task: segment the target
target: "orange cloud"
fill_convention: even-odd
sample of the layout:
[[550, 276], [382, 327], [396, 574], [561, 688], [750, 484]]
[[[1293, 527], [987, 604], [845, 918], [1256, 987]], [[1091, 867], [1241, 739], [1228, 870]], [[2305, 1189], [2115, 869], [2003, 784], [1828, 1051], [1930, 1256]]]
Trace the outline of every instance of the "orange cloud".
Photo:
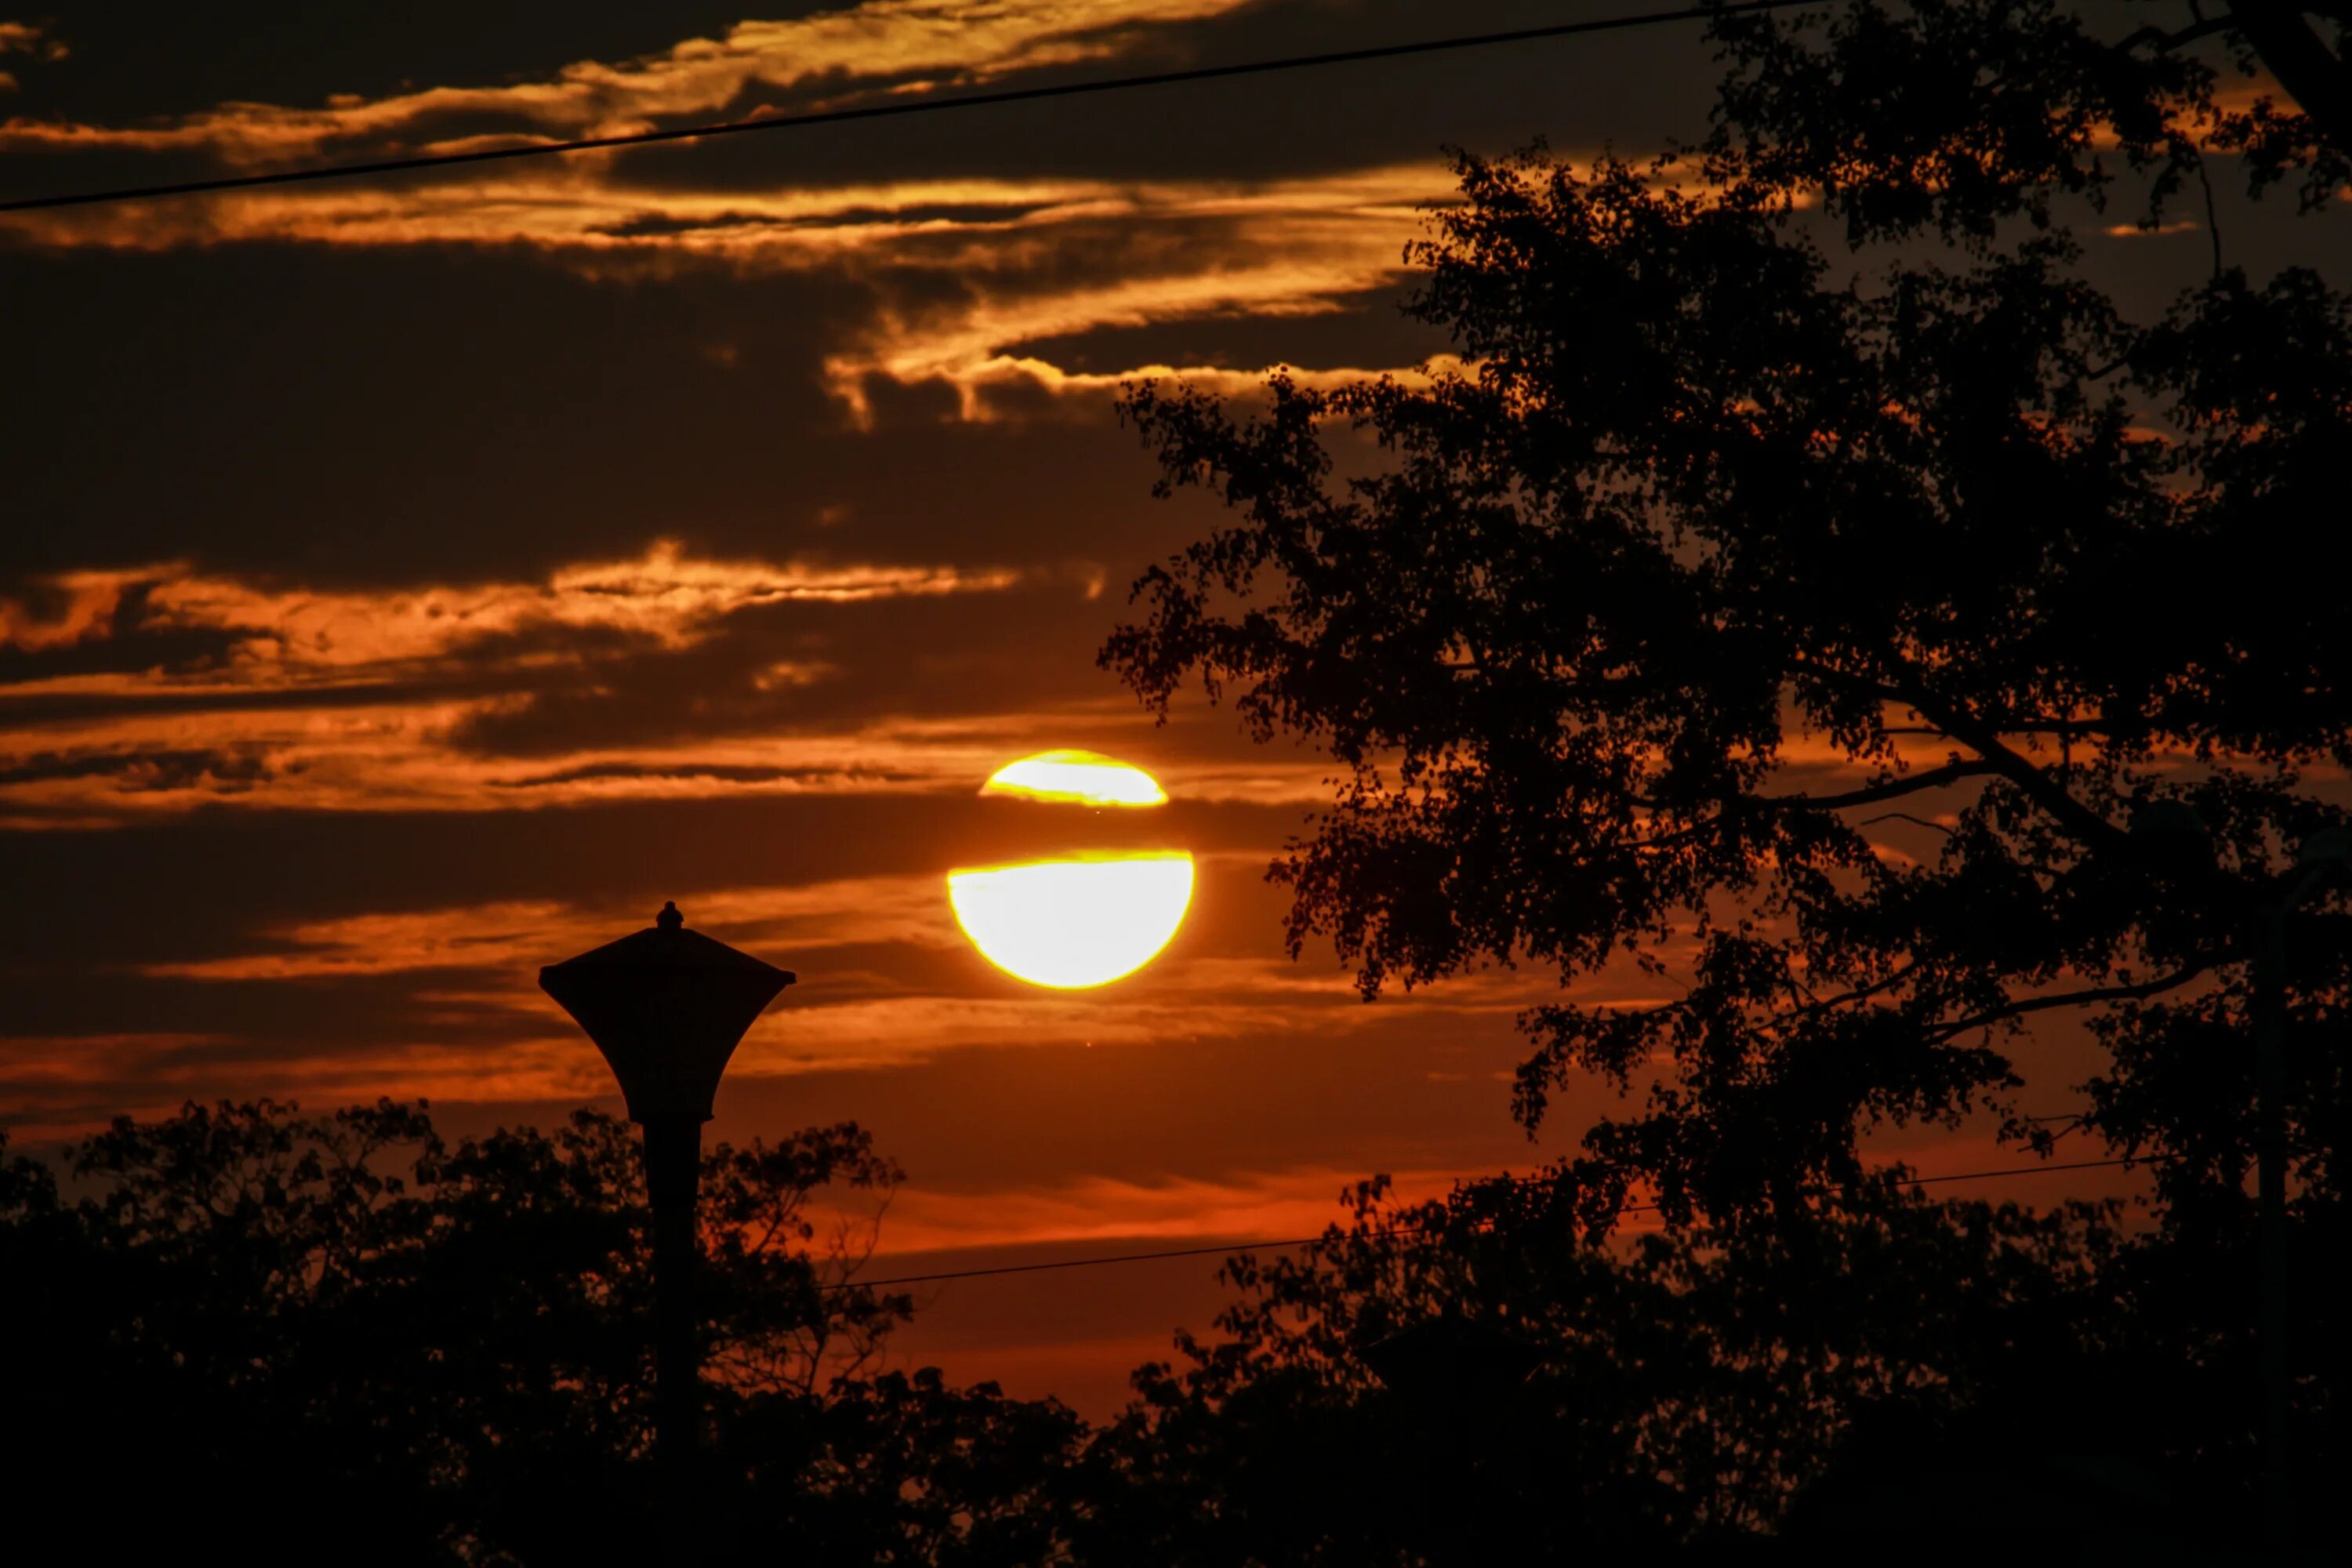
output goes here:
[[[601, 647], [670, 652], [719, 637], [730, 616], [790, 603], [836, 604], [1003, 592], [1024, 581], [1011, 569], [700, 560], [665, 542], [636, 559], [569, 565], [538, 584], [505, 582], [371, 592], [302, 590], [171, 566], [60, 574], [0, 602], [0, 647], [31, 654], [123, 638], [132, 661], [142, 636], [216, 633], [217, 652], [183, 664], [39, 675], [0, 684], [0, 819], [100, 820], [177, 810], [212, 799], [319, 809], [469, 808], [738, 788], [901, 788], [943, 776], [982, 776], [1003, 758], [965, 724], [931, 731], [902, 721], [821, 737], [757, 736], [683, 746], [610, 745], [520, 765], [456, 745], [467, 724], [523, 700], [550, 667], [577, 664]], [[838, 675], [822, 658], [785, 658], [744, 674], [751, 689], [774, 692]]]
[[[917, 305], [884, 304], [824, 365], [829, 384], [856, 415], [865, 415], [866, 377], [951, 384], [968, 418], [987, 414], [983, 391], [1013, 383], [1098, 398], [1102, 378], [1075, 379], [1045, 362], [1003, 351], [1031, 339], [1222, 316], [1290, 317], [1324, 314], [1403, 275], [1402, 253], [1430, 207], [1454, 194], [1448, 171], [1435, 162], [1255, 183], [965, 179], [746, 192], [618, 186], [593, 162], [551, 165], [451, 185], [380, 189], [349, 186], [231, 194], [205, 201], [26, 215], [16, 226], [39, 244], [147, 249], [234, 242], [289, 241], [351, 246], [529, 244], [589, 271], [699, 264], [764, 272], [845, 268], [860, 277], [950, 275], [959, 282], [950, 298]], [[1140, 231], [1175, 237], [1170, 243], [1137, 245]]]
[[438, 87], [378, 98], [336, 94], [317, 109], [238, 101], [154, 126], [110, 127], [71, 121], [14, 120], [0, 125], [0, 153], [70, 150], [206, 151], [240, 164], [310, 156], [357, 143], [385, 150], [431, 142], [436, 124], [498, 117], [555, 138], [625, 133], [668, 118], [718, 116], [750, 92], [824, 89], [830, 96], [880, 85], [895, 91], [923, 91], [943, 83], [981, 84], [1011, 74], [1114, 55], [1133, 31], [1213, 17], [1240, 8], [1244, 0], [1029, 0], [1016, 6], [919, 0], [866, 0], [865, 4], [792, 20], [740, 22], [718, 39], [688, 38], [660, 53], [618, 63], [578, 61], [546, 79], [491, 87]]
[[[550, 900], [509, 900], [302, 921], [266, 934], [271, 950], [196, 962], [147, 966], [144, 974], [205, 980], [306, 980], [455, 969], [511, 971], [522, 988], [549, 954], [581, 951], [611, 939], [620, 914]], [[888, 942], [949, 947], [959, 939], [945, 912], [936, 878], [898, 878], [705, 891], [692, 901], [695, 926], [746, 940], [747, 930], [767, 942]]]
[[[867, 795], [970, 790], [1011, 757], [1082, 739], [1133, 735], [1135, 745], [1157, 751], [1150, 718], [1121, 699], [1034, 704], [950, 718], [879, 714], [863, 726], [740, 735], [716, 735], [664, 744], [593, 744], [525, 763], [472, 752], [454, 743], [465, 724], [512, 698], [424, 696], [364, 703], [257, 704], [237, 700], [248, 689], [224, 682], [195, 685], [148, 672], [53, 678], [0, 686], [0, 700], [23, 696], [152, 699], [133, 710], [43, 720], [38, 703], [16, 703], [14, 721], [0, 721], [0, 826], [95, 826], [168, 816], [206, 805], [330, 811], [517, 809], [628, 800], [851, 793]], [[1264, 805], [1320, 801], [1328, 765], [1309, 756], [1245, 754], [1233, 760], [1173, 758], [1154, 764], [1157, 775], [1183, 801]]]
[[[280, 686], [390, 671], [482, 640], [539, 628], [606, 629], [677, 647], [698, 639], [724, 616], [749, 607], [792, 601], [840, 602], [1001, 590], [1020, 580], [1012, 571], [690, 560], [674, 541], [660, 541], [636, 560], [585, 563], [558, 570], [543, 584], [502, 583], [371, 593], [269, 589], [177, 566], [66, 574], [47, 581], [60, 607], [47, 616], [27, 601], [0, 599], [0, 645], [35, 650], [106, 636], [127, 593], [143, 587], [140, 630], [220, 630], [238, 637], [229, 666], [199, 677], [156, 677]], [[0, 698], [22, 689], [0, 686]]]
[[170, 627], [233, 629], [255, 634], [248, 657], [276, 669], [341, 673], [353, 667], [385, 666], [441, 655], [462, 644], [539, 627], [613, 629], [675, 647], [697, 640], [725, 616], [757, 605], [793, 601], [845, 602], [1003, 589], [1018, 580], [1013, 572], [932, 567], [825, 566], [688, 560], [674, 542], [664, 541], [638, 560], [585, 564], [559, 570], [543, 584], [499, 584], [391, 595], [266, 592], [232, 581], [187, 576], [155, 587], [147, 603], [155, 624]]
[[68, 57], [69, 51], [67, 46], [48, 37], [45, 28], [36, 25], [9, 21], [0, 21], [0, 55], [21, 54], [51, 61], [62, 60]]
[[33, 584], [33, 592], [0, 593], [0, 648], [37, 651], [63, 647], [106, 635], [126, 593], [154, 576], [152, 572], [138, 570], [84, 570], [54, 574]]
[[[831, 385], [861, 416], [867, 377], [951, 385], [967, 418], [991, 415], [990, 389], [1100, 395], [1099, 384], [1011, 349], [1028, 339], [1210, 317], [1319, 315], [1394, 279], [1425, 205], [1451, 198], [1454, 183], [1438, 161], [1260, 182], [965, 177], [755, 191], [693, 184], [690, 162], [664, 167], [659, 185], [622, 179], [609, 156], [588, 155], [428, 182], [235, 192], [204, 199], [18, 215], [4, 221], [34, 245], [148, 249], [261, 241], [385, 247], [417, 245], [533, 246], [590, 272], [710, 264], [772, 271], [824, 268], [953, 276], [952, 300], [884, 305], [826, 364]], [[914, 90], [1119, 53], [1153, 28], [1238, 10], [1240, 0], [1056, 0], [1009, 9], [877, 0], [796, 22], [744, 22], [719, 40], [691, 40], [631, 63], [572, 65], [550, 80], [485, 89], [438, 88], [377, 100], [338, 99], [317, 110], [236, 102], [163, 125], [116, 128], [16, 120], [0, 126], [0, 150], [206, 150], [233, 162], [259, 163], [358, 145], [372, 153], [542, 139], [728, 110], [751, 89]], [[517, 130], [416, 141], [458, 117], [510, 121]]]
[[[1034, 736], [1055, 722], [1053, 711], [1008, 713], [934, 724], [893, 719], [844, 732], [698, 740], [690, 744], [585, 749], [521, 763], [463, 752], [452, 741], [467, 721], [508, 700], [487, 698], [351, 706], [193, 708], [0, 727], [0, 776], [12, 762], [29, 776], [0, 784], [0, 826], [90, 824], [158, 816], [216, 804], [327, 811], [468, 810], [563, 805], [600, 800], [824, 792], [898, 793], [985, 775], [1012, 748], [993, 735]], [[97, 769], [26, 769], [25, 759], [45, 757], [85, 763], [203, 752], [257, 760], [241, 773], [194, 770], [163, 782]], [[44, 689], [90, 690], [114, 677], [42, 682]]]
[[503, 1042], [488, 1051], [473, 1040], [262, 1058], [221, 1037], [161, 1033], [8, 1039], [4, 1106], [10, 1137], [34, 1142], [84, 1134], [118, 1114], [150, 1120], [170, 1114], [183, 1100], [267, 1095], [321, 1107], [363, 1102], [382, 1096], [484, 1101], [547, 1100], [580, 1104], [613, 1093], [608, 1070], [577, 1036], [562, 1037], [551, 1028], [546, 1039]]
[[[1498, 1025], [1550, 988], [1549, 978], [1500, 970], [1467, 974], [1443, 993], [1397, 997], [1379, 1010], [1362, 1005], [1347, 973], [1329, 964], [1292, 963], [1273, 941], [1229, 951], [1230, 931], [1188, 931], [1166, 961], [1102, 992], [1050, 993], [1004, 981], [972, 952], [950, 910], [942, 865], [937, 871], [698, 890], [686, 911], [696, 928], [753, 951], [803, 955], [825, 982], [802, 990], [751, 1030], [732, 1070], [749, 1078], [907, 1062], [954, 1049], [1034, 1046], [1045, 1040], [1106, 1047], [1264, 1031], [1271, 1016], [1291, 1016], [1327, 1035], [1384, 1022], [1403, 1012]], [[547, 1014], [532, 981], [541, 963], [605, 942], [650, 912], [543, 899], [499, 900], [302, 920], [257, 932], [251, 948], [227, 955], [142, 965], [142, 976], [215, 984], [310, 984], [415, 975], [418, 994], [530, 1017]], [[1202, 919], [1230, 923], [1210, 905], [1255, 879], [1264, 853], [1230, 849], [1201, 855], [1205, 872], [1215, 871]], [[872, 975], [820, 955], [855, 951], [856, 964], [886, 963], [894, 973]]]
[[[1056, 1186], [966, 1194], [903, 1188], [895, 1197], [882, 1239], [892, 1253], [1096, 1240], [1151, 1238], [1173, 1244], [1210, 1237], [1255, 1238], [1313, 1236], [1340, 1218], [1339, 1195], [1367, 1172], [1328, 1166], [1307, 1165], [1239, 1173], [1223, 1181], [1178, 1177], [1149, 1183], [1087, 1175]], [[1401, 1203], [1440, 1197], [1469, 1171], [1409, 1169], [1390, 1173]]]

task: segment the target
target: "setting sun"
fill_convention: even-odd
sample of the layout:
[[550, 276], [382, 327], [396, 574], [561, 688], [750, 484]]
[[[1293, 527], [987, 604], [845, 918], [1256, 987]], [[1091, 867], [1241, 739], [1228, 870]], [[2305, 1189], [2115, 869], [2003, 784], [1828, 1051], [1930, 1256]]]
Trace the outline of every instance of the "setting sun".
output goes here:
[[950, 900], [958, 921], [979, 951], [994, 964], [1025, 982], [1055, 988], [1082, 988], [1106, 984], [1142, 968], [1174, 936], [1190, 904], [1194, 877], [1192, 859], [1180, 851], [1154, 855], [1048, 862], [955, 872], [949, 879]]
[[[1193, 858], [1181, 849], [1154, 849], [1113, 853], [1071, 853], [1015, 864], [954, 870], [948, 879], [950, 905], [961, 926], [980, 952], [996, 966], [1030, 984], [1066, 990], [1104, 984], [1141, 969], [1172, 940], [1189, 908], [1194, 882]], [[1073, 807], [1130, 810], [1162, 805], [1169, 797], [1149, 773], [1096, 752], [1064, 750], [1039, 753], [1008, 764], [991, 776], [981, 794]]]

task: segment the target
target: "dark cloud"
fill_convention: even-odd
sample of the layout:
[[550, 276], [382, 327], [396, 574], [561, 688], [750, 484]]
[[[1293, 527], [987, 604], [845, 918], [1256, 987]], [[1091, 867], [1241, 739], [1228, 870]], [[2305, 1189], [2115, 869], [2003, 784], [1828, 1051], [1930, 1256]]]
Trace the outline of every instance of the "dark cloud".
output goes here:
[[842, 603], [795, 603], [759, 606], [728, 616], [705, 641], [679, 650], [641, 650], [625, 658], [583, 660], [550, 671], [519, 701], [481, 710], [449, 737], [460, 747], [495, 756], [555, 755], [591, 746], [668, 744], [721, 736], [856, 729], [890, 716], [933, 718], [1002, 713], [1013, 708], [1106, 694], [1107, 683], [1091, 660], [1113, 620], [1113, 605], [1084, 598], [1075, 583], [1066, 582], [1013, 591]]
[[[717, 36], [742, 15], [741, 4], [667, 4], [656, 8], [616, 0], [509, 0], [488, 6], [460, 0], [415, 0], [395, 6], [327, 6], [299, 0], [242, 0], [234, 7], [182, 5], [153, 0], [106, 0], [105, 4], [49, 4], [49, 36], [69, 50], [63, 60], [20, 71], [24, 89], [12, 109], [19, 112], [125, 122], [194, 113], [230, 100], [315, 106], [335, 93], [383, 96], [426, 85], [539, 79], [581, 59], [621, 59], [666, 49], [685, 37]], [[826, 8], [809, 0], [767, 0], [764, 15], [788, 16]]]
[[842, 422], [815, 374], [831, 318], [845, 301], [803, 282], [739, 285], [708, 275], [657, 287], [592, 283], [530, 257], [259, 247], [163, 255], [0, 256], [0, 293], [30, 305], [12, 328], [12, 354], [30, 374], [0, 433], [9, 468], [22, 474], [0, 563], [17, 573], [180, 560], [319, 584], [540, 576], [562, 562], [633, 552], [656, 534], [770, 542], [811, 521], [812, 498], [786, 479]]
[[78, 751], [37, 752], [13, 758], [0, 756], [0, 788], [64, 780], [108, 779], [126, 792], [138, 793], [205, 786], [216, 793], [240, 793], [271, 775], [267, 756], [252, 749], [148, 747], [117, 751]]
[[[1066, 430], [955, 424], [953, 396], [932, 390], [876, 406], [877, 429], [856, 430], [824, 384], [823, 360], [873, 308], [871, 288], [820, 278], [735, 278], [700, 266], [667, 280], [592, 281], [531, 255], [262, 247], [161, 255], [0, 255], [0, 294], [40, 304], [12, 327], [12, 355], [41, 395], [19, 399], [0, 428], [0, 454], [16, 477], [10, 510], [26, 524], [0, 535], [0, 567], [19, 574], [177, 561], [317, 586], [538, 578], [567, 563], [635, 553], [666, 534], [701, 552], [783, 558], [803, 550], [888, 562], [1063, 556], [1083, 547], [1157, 550], [1171, 531], [1136, 532], [1148, 470], [1124, 437], [1072, 444]], [[892, 299], [911, 309], [915, 280], [900, 279]], [[1111, 435], [1108, 394], [1097, 420]]]
[[[730, 138], [682, 155], [660, 147], [627, 153], [615, 166], [627, 180], [757, 189], [778, 184], [1014, 173], [1138, 179], [1262, 179], [1435, 158], [1449, 145], [1500, 153], [1547, 137], [1559, 147], [1620, 146], [1645, 153], [1702, 128], [1717, 71], [1699, 27], [1683, 25], [1620, 35], [1592, 36], [956, 112]], [[1052, 66], [990, 81], [988, 89], [1030, 87], [1555, 24], [1566, 18], [1545, 0], [1472, 0], [1436, 10], [1412, 0], [1301, 0], [1246, 5], [1214, 18], [1123, 30], [1129, 46], [1117, 59]], [[752, 93], [729, 107], [739, 117], [766, 103], [788, 112], [817, 96]]]
[[587, 764], [500, 782], [500, 787], [526, 790], [574, 783], [612, 779], [657, 779], [753, 784], [789, 782], [827, 783], [841, 779], [854, 785], [864, 784], [880, 788], [922, 782], [919, 775], [884, 769], [843, 771], [813, 767], [763, 766], [685, 761], [671, 763], [606, 763]]

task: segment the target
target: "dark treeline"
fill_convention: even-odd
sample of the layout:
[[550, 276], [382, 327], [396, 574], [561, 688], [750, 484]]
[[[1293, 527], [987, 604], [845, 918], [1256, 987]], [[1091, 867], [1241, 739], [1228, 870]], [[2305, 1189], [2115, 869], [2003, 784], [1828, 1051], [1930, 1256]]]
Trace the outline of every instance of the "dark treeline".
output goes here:
[[[422, 1106], [383, 1104], [314, 1118], [267, 1101], [116, 1126], [68, 1152], [66, 1174], [86, 1195], [63, 1202], [51, 1166], [18, 1157], [0, 1168], [0, 1276], [5, 1293], [7, 1478], [21, 1505], [11, 1528], [87, 1543], [116, 1561], [184, 1546], [193, 1519], [221, 1517], [255, 1537], [253, 1560], [599, 1562], [647, 1541], [658, 1500], [651, 1468], [650, 1261], [638, 1139], [627, 1125], [584, 1112], [552, 1136], [521, 1129], [445, 1146]], [[706, 1159], [702, 1300], [718, 1489], [703, 1517], [741, 1544], [785, 1541], [810, 1561], [1041, 1561], [1056, 1515], [1033, 1495], [1055, 1490], [1082, 1429], [1066, 1410], [943, 1386], [935, 1375], [869, 1375], [877, 1349], [910, 1303], [861, 1289], [826, 1290], [856, 1256], [807, 1203], [828, 1189], [855, 1199], [897, 1179], [856, 1128], [835, 1126]], [[45, 1512], [42, 1500], [86, 1497], [93, 1479], [121, 1491], [120, 1510]]]
[[[2245, 1263], [2126, 1237], [2110, 1208], [1929, 1201], [1873, 1182], [1765, 1226], [1643, 1236], [1598, 1248], [1513, 1183], [1468, 1187], [1445, 1203], [1398, 1209], [1368, 1183], [1325, 1247], [1303, 1257], [1229, 1263], [1235, 1296], [1215, 1335], [1139, 1373], [1129, 1410], [1094, 1428], [1063, 1407], [877, 1366], [910, 1300], [856, 1287], [858, 1207], [897, 1179], [857, 1129], [841, 1125], [707, 1156], [704, 1233], [709, 1451], [695, 1516], [710, 1546], [814, 1563], [1454, 1563], [1676, 1550], [1708, 1558], [1861, 1537], [1967, 1557], [2006, 1544], [2059, 1552], [2124, 1547], [2158, 1563], [2240, 1538], [2247, 1501]], [[111, 1561], [174, 1553], [205, 1518], [249, 1538], [255, 1561], [302, 1552], [380, 1563], [607, 1561], [655, 1539], [660, 1497], [651, 1454], [648, 1255], [635, 1132], [585, 1111], [552, 1135], [521, 1129], [445, 1145], [423, 1107], [383, 1104], [316, 1118], [266, 1101], [113, 1126], [52, 1163], [18, 1156], [0, 1163], [7, 1411], [0, 1425], [14, 1539], [79, 1543]], [[1372, 1366], [1401, 1329], [1453, 1322], [1528, 1347], [1533, 1375], [1482, 1379], [1442, 1352], [1423, 1379]], [[2326, 1410], [2309, 1409], [2305, 1437], [2325, 1440]]]

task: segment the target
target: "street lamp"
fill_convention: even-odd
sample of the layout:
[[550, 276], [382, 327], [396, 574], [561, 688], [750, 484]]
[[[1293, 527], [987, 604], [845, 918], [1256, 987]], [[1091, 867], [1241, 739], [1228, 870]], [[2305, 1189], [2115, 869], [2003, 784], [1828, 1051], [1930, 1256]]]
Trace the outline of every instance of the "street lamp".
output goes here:
[[540, 985], [570, 1014], [604, 1054], [623, 1090], [629, 1117], [643, 1128], [646, 1184], [653, 1217], [656, 1447], [663, 1468], [676, 1479], [699, 1438], [698, 1349], [693, 1304], [693, 1279], [698, 1251], [696, 1219], [701, 1124], [710, 1119], [715, 1092], [729, 1058], [751, 1022], [796, 976], [685, 927], [675, 903], [666, 903], [653, 926], [540, 971]]

